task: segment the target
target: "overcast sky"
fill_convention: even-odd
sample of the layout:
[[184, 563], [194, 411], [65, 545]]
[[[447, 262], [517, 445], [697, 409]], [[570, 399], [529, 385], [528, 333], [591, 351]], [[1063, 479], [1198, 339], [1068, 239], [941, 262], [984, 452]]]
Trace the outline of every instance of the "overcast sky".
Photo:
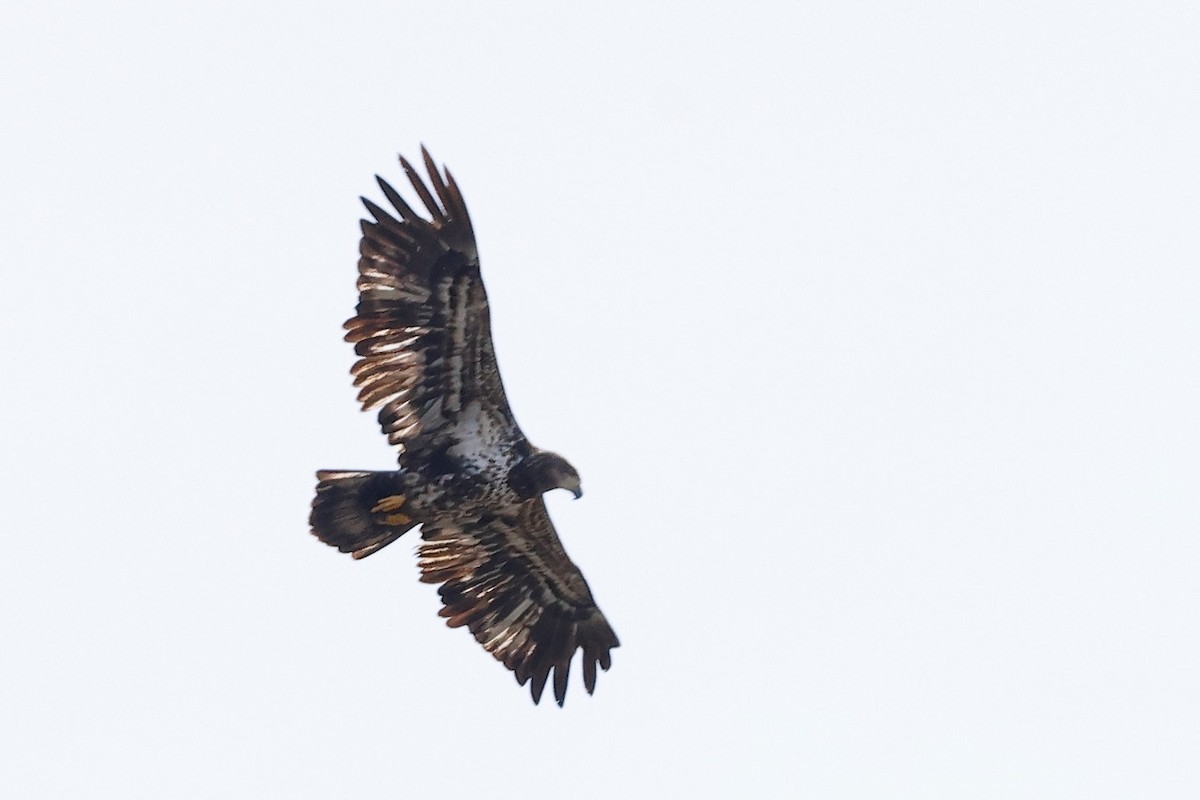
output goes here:
[[[1200, 795], [1200, 313], [1200, 13], [1194, 3], [645, 3], [611, 4], [117, 2], [23, 4], [0, 23], [0, 216], [4, 528], [0, 541], [0, 785], [9, 798], [397, 798], [442, 797], [1193, 798]], [[466, 632], [444, 627], [435, 588], [417, 582], [416, 534], [359, 563], [313, 540], [306, 524], [316, 468], [388, 468], [394, 459], [372, 416], [357, 411], [340, 324], [353, 312], [360, 193], [380, 200], [373, 173], [401, 181], [396, 153], [416, 154], [422, 141], [455, 172], [473, 216], [492, 304], [497, 353], [516, 415], [534, 442], [563, 453], [581, 470], [586, 497], [551, 496], [551, 515], [623, 643], [591, 698], [574, 675], [565, 708], [538, 706]]]

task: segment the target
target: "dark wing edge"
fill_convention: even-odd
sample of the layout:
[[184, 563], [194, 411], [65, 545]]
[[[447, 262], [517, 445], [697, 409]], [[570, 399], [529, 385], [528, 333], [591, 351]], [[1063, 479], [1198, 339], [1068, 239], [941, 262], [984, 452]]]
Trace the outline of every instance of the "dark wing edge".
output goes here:
[[439, 590], [444, 606], [439, 612], [450, 627], [467, 626], [478, 642], [514, 673], [520, 686], [531, 681], [531, 697], [537, 704], [552, 670], [554, 693], [558, 706], [564, 703], [571, 661], [577, 649], [582, 651], [583, 684], [590, 695], [595, 689], [597, 664], [606, 672], [611, 665], [610, 651], [621, 643], [594, 601], [583, 575], [564, 551], [540, 496], [515, 507], [476, 519], [444, 521], [424, 525], [420, 550], [421, 581], [442, 585]]
[[374, 220], [362, 220], [357, 287], [360, 293], [355, 316], [345, 323], [347, 341], [353, 343], [359, 359], [351, 369], [364, 411], [379, 407], [379, 422], [390, 443], [401, 449], [420, 449], [422, 436], [435, 438], [462, 408], [464, 398], [482, 397], [508, 421], [515, 436], [519, 433], [505, 397], [494, 355], [487, 299], [479, 273], [478, 255], [472, 225], [460, 190], [450, 171], [440, 172], [425, 147], [421, 149], [432, 192], [412, 164], [401, 156], [400, 163], [431, 219], [420, 217], [390, 184], [376, 175], [381, 190], [397, 211], [399, 219], [365, 197], [361, 199]]

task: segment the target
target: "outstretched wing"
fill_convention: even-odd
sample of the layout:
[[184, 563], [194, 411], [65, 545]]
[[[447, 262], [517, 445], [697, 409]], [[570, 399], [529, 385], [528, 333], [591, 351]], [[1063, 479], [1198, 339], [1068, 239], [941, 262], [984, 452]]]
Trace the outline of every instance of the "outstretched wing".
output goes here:
[[399, 220], [366, 198], [361, 199], [375, 221], [362, 219], [358, 287], [360, 293], [355, 316], [345, 323], [347, 341], [354, 343], [359, 359], [351, 370], [365, 411], [379, 406], [379, 421], [390, 442], [403, 453], [427, 451], [444, 441], [472, 400], [480, 402], [503, 439], [522, 438], [503, 389], [493, 349], [488, 301], [480, 275], [478, 255], [470, 220], [460, 190], [448, 169], [442, 176], [427, 151], [421, 147], [433, 194], [409, 162], [401, 157], [401, 165], [432, 219], [421, 218], [387, 182], [377, 176], [380, 188], [399, 214]]
[[570, 664], [576, 650], [582, 650], [583, 681], [589, 694], [594, 690], [597, 664], [606, 671], [611, 664], [610, 649], [619, 646], [618, 638], [594, 601], [584, 577], [565, 552], [551, 522], [541, 496], [482, 518], [432, 522], [423, 526], [420, 553], [421, 581], [445, 584], [438, 590], [445, 606], [439, 613], [451, 627], [467, 626], [484, 648], [513, 672], [521, 686], [532, 679], [531, 694], [537, 704], [552, 668], [554, 672], [554, 695], [560, 707], [564, 703]]

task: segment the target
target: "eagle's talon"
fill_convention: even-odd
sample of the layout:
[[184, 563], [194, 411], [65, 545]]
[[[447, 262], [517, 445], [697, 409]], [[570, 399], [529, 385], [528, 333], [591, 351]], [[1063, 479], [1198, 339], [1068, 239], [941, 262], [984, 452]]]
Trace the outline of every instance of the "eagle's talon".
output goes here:
[[395, 511], [402, 507], [405, 503], [407, 499], [405, 495], [391, 495], [383, 498], [370, 510], [374, 513], [383, 513]]

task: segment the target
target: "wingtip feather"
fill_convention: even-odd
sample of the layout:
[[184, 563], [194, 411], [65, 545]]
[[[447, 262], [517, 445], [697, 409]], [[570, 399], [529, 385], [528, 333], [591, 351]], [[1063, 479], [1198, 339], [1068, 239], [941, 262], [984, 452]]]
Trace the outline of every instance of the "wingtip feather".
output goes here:
[[574, 651], [573, 647], [567, 657], [554, 665], [554, 691], [556, 702], [560, 708], [564, 705], [570, 669], [571, 657]]
[[544, 668], [539, 667], [532, 677], [531, 692], [532, 699], [535, 705], [540, 704], [540, 700], [549, 675], [550, 668], [547, 664]]

